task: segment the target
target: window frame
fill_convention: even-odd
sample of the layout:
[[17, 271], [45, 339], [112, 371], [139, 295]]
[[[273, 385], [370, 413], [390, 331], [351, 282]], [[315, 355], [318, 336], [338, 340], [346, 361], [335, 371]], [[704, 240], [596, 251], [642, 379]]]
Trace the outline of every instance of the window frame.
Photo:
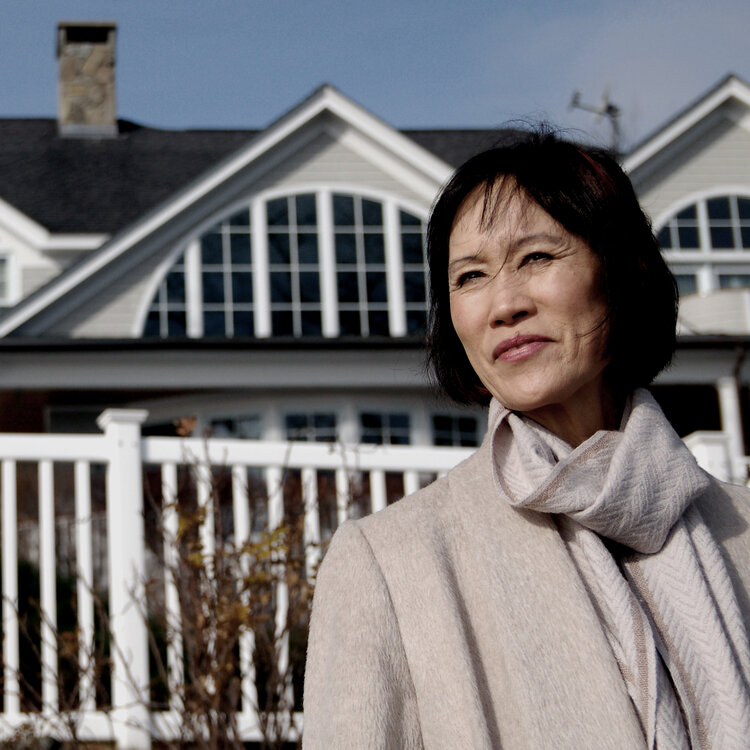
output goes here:
[[[268, 250], [267, 204], [274, 200], [312, 193], [315, 197], [317, 215], [318, 259], [318, 281], [320, 289], [321, 335], [325, 338], [340, 337], [338, 296], [336, 279], [337, 269], [334, 241], [333, 195], [344, 195], [381, 204], [383, 216], [383, 237], [385, 256], [386, 294], [385, 310], [388, 322], [388, 336], [396, 338], [408, 335], [406, 321], [408, 304], [404, 297], [404, 273], [401, 237], [400, 211], [412, 216], [420, 222], [424, 242], [428, 210], [411, 200], [387, 193], [345, 184], [330, 185], [300, 185], [263, 191], [243, 198], [201, 223], [190, 237], [172, 250], [156, 268], [142, 298], [140, 310], [134, 322], [133, 337], [143, 337], [149, 312], [161, 286], [180, 254], [184, 252], [186, 325], [186, 338], [204, 337], [202, 300], [200, 296], [200, 284], [196, 284], [195, 277], [201, 274], [200, 242], [202, 237], [240, 211], [249, 210], [252, 275], [254, 329], [253, 338], [269, 338], [275, 336], [272, 329], [271, 273], [273, 269]], [[365, 338], [369, 332], [360, 330], [356, 337]], [[160, 330], [159, 338], [169, 338]], [[295, 328], [294, 337], [302, 335]], [[423, 304], [427, 312], [427, 299]]]

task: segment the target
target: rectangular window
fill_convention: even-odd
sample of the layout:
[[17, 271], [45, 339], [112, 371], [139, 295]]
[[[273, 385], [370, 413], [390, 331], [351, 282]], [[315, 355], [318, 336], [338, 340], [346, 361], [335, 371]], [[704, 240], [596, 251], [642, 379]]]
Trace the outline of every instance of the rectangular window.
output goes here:
[[410, 445], [410, 419], [407, 413], [390, 413], [362, 412], [360, 416], [360, 439], [362, 443], [373, 444], [398, 445]]
[[470, 447], [478, 446], [478, 425], [477, 420], [474, 416], [457, 415], [435, 414], [432, 419], [433, 444], [437, 446]]
[[337, 441], [336, 418], [335, 413], [292, 413], [285, 416], [285, 429], [287, 439], [297, 441], [328, 442], [333, 442]]

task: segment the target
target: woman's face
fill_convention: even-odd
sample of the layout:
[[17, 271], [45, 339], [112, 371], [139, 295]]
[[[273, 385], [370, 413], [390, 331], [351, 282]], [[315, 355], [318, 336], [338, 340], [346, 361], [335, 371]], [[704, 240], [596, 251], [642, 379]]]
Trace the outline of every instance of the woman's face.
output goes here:
[[608, 399], [603, 379], [608, 328], [606, 321], [608, 310], [601, 288], [599, 261], [584, 241], [568, 232], [539, 206], [511, 186], [501, 198], [496, 217], [487, 227], [482, 225], [484, 185], [469, 195], [458, 211], [450, 237], [448, 277], [452, 322], [473, 368], [488, 391], [507, 408], [527, 414], [572, 443], [577, 443], [604, 425]]

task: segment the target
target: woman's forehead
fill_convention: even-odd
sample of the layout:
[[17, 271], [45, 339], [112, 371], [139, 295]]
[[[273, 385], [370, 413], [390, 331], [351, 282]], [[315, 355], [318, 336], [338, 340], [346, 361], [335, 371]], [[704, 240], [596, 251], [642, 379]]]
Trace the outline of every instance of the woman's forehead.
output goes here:
[[513, 177], [501, 177], [492, 184], [484, 183], [474, 188], [466, 197], [457, 210], [451, 231], [450, 239], [454, 240], [454, 235], [467, 233], [494, 234], [514, 233], [541, 225], [562, 229], [556, 221], [530, 197], [524, 189], [518, 186]]

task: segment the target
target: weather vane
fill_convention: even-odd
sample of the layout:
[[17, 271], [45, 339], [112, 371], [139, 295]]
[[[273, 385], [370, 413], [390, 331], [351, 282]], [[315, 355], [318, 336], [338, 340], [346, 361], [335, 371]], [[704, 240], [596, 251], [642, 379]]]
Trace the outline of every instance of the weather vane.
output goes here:
[[609, 100], [609, 88], [607, 86], [598, 105], [594, 106], [585, 104], [581, 102], [581, 94], [578, 90], [573, 93], [568, 109], [580, 109], [593, 113], [597, 116], [596, 121], [599, 122], [604, 116], [609, 120], [612, 130], [612, 137], [611, 148], [616, 154], [620, 154], [620, 141], [621, 135], [619, 122], [620, 108]]

